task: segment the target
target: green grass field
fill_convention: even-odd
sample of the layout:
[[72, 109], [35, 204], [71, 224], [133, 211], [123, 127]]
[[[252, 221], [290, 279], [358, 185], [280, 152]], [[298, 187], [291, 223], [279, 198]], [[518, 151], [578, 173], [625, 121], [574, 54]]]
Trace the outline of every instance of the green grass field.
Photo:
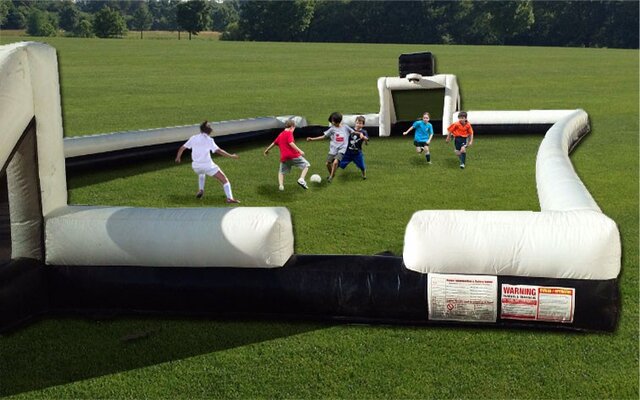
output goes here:
[[[637, 399], [639, 395], [638, 160], [638, 51], [598, 49], [334, 44], [240, 43], [201, 40], [113, 40], [46, 38], [59, 52], [65, 131], [68, 136], [199, 123], [204, 118], [215, 121], [270, 115], [303, 115], [313, 124], [324, 124], [329, 112], [368, 113], [379, 111], [376, 78], [397, 75], [397, 58], [400, 53], [427, 50], [436, 54], [436, 71], [458, 75], [465, 110], [584, 109], [590, 114], [592, 131], [571, 156], [577, 172], [604, 212], [618, 223], [623, 245], [621, 284], [622, 318], [614, 334], [589, 334], [462, 328], [425, 328], [260, 321], [212, 321], [171, 319], [110, 319], [96, 321], [50, 318], [0, 338], [0, 395], [22, 398], [524, 398]], [[542, 135], [477, 136], [466, 170], [461, 172], [451, 149], [440, 137], [432, 143], [433, 164], [427, 167], [413, 149], [410, 138], [374, 138], [365, 149], [369, 179], [363, 182], [353, 166], [339, 173], [334, 183], [314, 186], [304, 193], [289, 175], [284, 194], [277, 191], [277, 151], [264, 158], [264, 141], [226, 149], [240, 154], [240, 160], [218, 159], [243, 206], [284, 205], [292, 211], [297, 253], [373, 254], [388, 250], [401, 255], [404, 228], [413, 211], [421, 209], [539, 210], [535, 186], [535, 155]], [[168, 207], [224, 206], [221, 187], [209, 180], [205, 199], [195, 200], [196, 180], [187, 162], [177, 166], [170, 160], [73, 176], [68, 182], [71, 203]], [[313, 165], [311, 172], [326, 176], [323, 163], [327, 142], [297, 142]], [[1, 36], [2, 44], [21, 38]]]

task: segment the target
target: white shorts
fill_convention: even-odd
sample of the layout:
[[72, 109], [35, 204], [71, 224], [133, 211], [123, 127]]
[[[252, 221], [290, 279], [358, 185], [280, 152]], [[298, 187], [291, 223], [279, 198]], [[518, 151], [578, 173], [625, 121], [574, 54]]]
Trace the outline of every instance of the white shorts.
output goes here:
[[213, 176], [219, 172], [220, 168], [214, 163], [210, 164], [212, 165], [206, 166], [192, 166], [193, 171], [198, 175], [200, 175], [205, 174], [209, 176]]

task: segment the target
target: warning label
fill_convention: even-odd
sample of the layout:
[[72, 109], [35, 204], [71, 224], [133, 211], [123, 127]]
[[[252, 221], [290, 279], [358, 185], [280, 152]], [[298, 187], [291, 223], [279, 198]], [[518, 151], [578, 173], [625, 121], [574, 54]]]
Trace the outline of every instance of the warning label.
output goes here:
[[462, 321], [469, 322], [495, 322], [497, 318], [497, 276], [443, 274], [428, 274], [428, 319], [433, 320]]
[[512, 319], [569, 323], [573, 322], [575, 299], [575, 288], [570, 288], [548, 287], [524, 285], [513, 285], [503, 284], [501, 290], [501, 319]]

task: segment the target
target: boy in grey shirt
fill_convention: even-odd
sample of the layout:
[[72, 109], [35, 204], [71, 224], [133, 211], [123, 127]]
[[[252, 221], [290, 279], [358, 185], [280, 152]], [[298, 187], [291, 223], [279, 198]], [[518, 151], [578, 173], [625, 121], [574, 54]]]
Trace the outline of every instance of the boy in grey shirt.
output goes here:
[[330, 138], [330, 143], [329, 152], [327, 156], [326, 165], [329, 175], [327, 180], [330, 184], [334, 176], [338, 165], [347, 149], [349, 135], [354, 131], [351, 127], [341, 124], [343, 116], [338, 112], [333, 112], [330, 116], [331, 127], [323, 133], [323, 135], [315, 137], [307, 137], [307, 141], [311, 141], [322, 140], [326, 138]]

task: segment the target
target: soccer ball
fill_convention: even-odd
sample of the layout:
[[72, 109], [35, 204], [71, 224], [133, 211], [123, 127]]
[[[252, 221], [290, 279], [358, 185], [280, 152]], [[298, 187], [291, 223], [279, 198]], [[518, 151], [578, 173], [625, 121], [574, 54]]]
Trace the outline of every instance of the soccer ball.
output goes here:
[[322, 179], [320, 175], [316, 174], [314, 174], [310, 177], [310, 181], [317, 184], [321, 183]]

